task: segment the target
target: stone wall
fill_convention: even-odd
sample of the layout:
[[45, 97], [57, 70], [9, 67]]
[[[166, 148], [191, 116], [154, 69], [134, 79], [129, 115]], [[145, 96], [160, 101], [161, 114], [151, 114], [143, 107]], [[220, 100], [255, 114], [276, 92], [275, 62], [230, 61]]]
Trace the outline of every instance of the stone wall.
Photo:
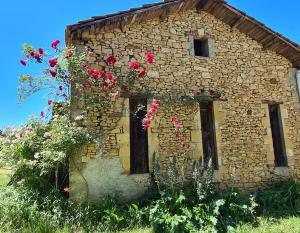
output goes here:
[[[139, 80], [161, 95], [173, 93], [191, 94], [198, 88], [213, 89], [222, 89], [228, 101], [214, 103], [215, 121], [219, 167], [215, 174], [215, 179], [221, 187], [232, 186], [248, 191], [270, 184], [282, 176], [300, 176], [300, 113], [295, 81], [291, 64], [287, 59], [269, 50], [263, 50], [260, 44], [205, 12], [187, 11], [174, 15], [170, 15], [163, 21], [156, 19], [140, 24], [134, 23], [123, 32], [117, 28], [108, 32], [94, 26], [88, 30], [78, 31], [72, 43], [79, 48], [88, 47], [96, 54], [89, 60], [94, 68], [101, 68], [103, 64], [102, 56], [114, 54], [122, 59], [115, 65], [126, 71], [130, 53], [137, 55], [150, 50], [155, 56], [155, 62], [150, 67], [149, 77]], [[104, 112], [99, 109], [87, 109], [87, 118], [83, 123], [99, 136], [100, 145], [90, 145], [74, 155], [70, 167], [70, 176], [71, 198], [77, 199], [86, 198], [93, 200], [106, 194], [118, 194], [122, 200], [138, 198], [145, 190], [149, 182], [149, 175], [130, 175], [130, 156], [128, 99], [120, 99], [113, 109]], [[180, 158], [185, 151], [178, 149], [178, 143], [174, 137], [172, 125], [169, 119], [171, 113], [167, 107], [159, 107], [160, 122], [159, 127], [155, 126], [148, 131], [150, 158], [156, 152], [163, 165], [167, 165], [169, 156], [175, 155]], [[284, 135], [288, 159], [289, 168], [275, 168], [274, 163], [274, 154], [267, 105], [262, 100], [278, 101], [282, 102], [280, 107], [283, 120]], [[188, 130], [188, 136], [192, 143], [192, 157], [197, 158], [203, 157], [202, 150], [200, 114], [192, 114], [188, 106], [177, 106], [176, 111], [179, 118]], [[191, 56], [189, 36], [192, 33], [209, 35], [214, 55], [209, 58]], [[85, 110], [73, 103], [74, 115]], [[120, 105], [125, 105], [121, 111]]]

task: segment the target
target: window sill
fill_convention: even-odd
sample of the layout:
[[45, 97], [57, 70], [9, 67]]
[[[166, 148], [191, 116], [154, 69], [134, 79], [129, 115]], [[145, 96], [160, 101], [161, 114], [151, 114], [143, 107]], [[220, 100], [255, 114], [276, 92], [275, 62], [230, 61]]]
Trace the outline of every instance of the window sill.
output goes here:
[[282, 176], [289, 176], [289, 167], [275, 167], [274, 173], [277, 175]]

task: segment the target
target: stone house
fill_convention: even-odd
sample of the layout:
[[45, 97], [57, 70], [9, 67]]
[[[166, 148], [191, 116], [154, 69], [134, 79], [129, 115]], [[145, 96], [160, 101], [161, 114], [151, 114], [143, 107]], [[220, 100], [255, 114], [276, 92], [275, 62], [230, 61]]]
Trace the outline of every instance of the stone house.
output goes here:
[[[79, 48], [87, 47], [95, 53], [89, 62], [95, 67], [102, 67], [102, 56], [114, 54], [129, 58], [130, 53], [139, 54], [146, 50], [155, 54], [155, 61], [151, 66], [147, 77], [140, 81], [161, 95], [181, 95], [195, 91], [196, 87], [221, 89], [228, 100], [210, 102], [208, 110], [195, 112], [185, 105], [175, 107], [182, 123], [187, 129], [186, 133], [192, 145], [191, 156], [196, 159], [206, 158], [209, 144], [215, 168], [214, 180], [221, 188], [233, 186], [249, 192], [268, 185], [283, 177], [300, 177], [300, 114], [299, 93], [297, 87], [297, 76], [299, 86], [300, 47], [296, 44], [249, 16], [221, 0], [166, 0], [159, 3], [145, 5], [139, 8], [104, 16], [98, 16], [67, 27], [66, 34], [67, 44]], [[107, 194], [114, 195], [123, 200], [135, 199], [142, 195], [149, 185], [149, 175], [152, 170], [152, 158], [154, 153], [158, 156], [162, 169], [167, 169], [169, 158], [174, 155], [180, 159], [185, 152], [176, 146], [178, 142], [174, 135], [172, 125], [168, 120], [172, 114], [168, 108], [160, 108], [160, 115], [164, 116], [159, 125], [154, 125], [144, 133], [131, 126], [140, 124], [130, 114], [142, 102], [149, 105], [152, 100], [125, 96], [120, 96], [126, 111], [118, 112], [116, 108], [103, 112], [99, 108], [83, 109], [74, 100], [71, 105], [74, 117], [86, 110], [87, 114], [84, 123], [94, 133], [99, 136], [100, 144], [88, 145], [72, 156], [70, 163], [70, 197], [75, 200], [94, 200]], [[119, 61], [117, 65], [126, 70], [126, 62]], [[115, 102], [116, 107], [121, 102]]]

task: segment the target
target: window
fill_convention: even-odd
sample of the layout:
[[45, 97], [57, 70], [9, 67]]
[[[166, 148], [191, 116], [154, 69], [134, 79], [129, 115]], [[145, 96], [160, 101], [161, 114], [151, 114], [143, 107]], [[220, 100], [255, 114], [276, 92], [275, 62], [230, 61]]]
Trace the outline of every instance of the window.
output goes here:
[[201, 107], [200, 111], [201, 123], [202, 139], [204, 159], [204, 165], [206, 168], [210, 159], [211, 158], [214, 169], [218, 170], [218, 161], [217, 152], [216, 141], [214, 117], [213, 106], [213, 102], [208, 102], [205, 106]]
[[279, 104], [269, 104], [269, 111], [271, 130], [272, 132], [273, 146], [275, 158], [275, 166], [282, 167], [288, 166], [287, 165], [287, 160], [285, 152], [285, 148], [282, 124], [280, 112], [280, 108]]
[[197, 56], [206, 57], [210, 57], [209, 48], [209, 40], [207, 38], [203, 38], [201, 39], [194, 39], [194, 55]]
[[149, 172], [148, 157], [148, 139], [147, 130], [143, 129], [142, 121], [145, 116], [147, 112], [146, 105], [147, 107], [147, 99], [143, 98], [129, 98], [130, 116], [130, 170], [131, 174], [140, 174]]

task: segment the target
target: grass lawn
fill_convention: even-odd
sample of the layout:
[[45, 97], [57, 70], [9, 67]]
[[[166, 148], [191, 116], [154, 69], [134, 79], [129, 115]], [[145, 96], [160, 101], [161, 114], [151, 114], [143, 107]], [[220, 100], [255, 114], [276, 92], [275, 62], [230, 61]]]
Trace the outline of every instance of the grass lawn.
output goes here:
[[277, 219], [263, 219], [263, 217], [260, 221], [259, 226], [255, 227], [248, 225], [242, 225], [242, 226], [238, 228], [237, 233], [300, 233], [300, 217], [287, 217], [289, 218]]
[[9, 177], [11, 173], [11, 170], [3, 168], [0, 168], [0, 187], [3, 186], [5, 186], [9, 181]]

